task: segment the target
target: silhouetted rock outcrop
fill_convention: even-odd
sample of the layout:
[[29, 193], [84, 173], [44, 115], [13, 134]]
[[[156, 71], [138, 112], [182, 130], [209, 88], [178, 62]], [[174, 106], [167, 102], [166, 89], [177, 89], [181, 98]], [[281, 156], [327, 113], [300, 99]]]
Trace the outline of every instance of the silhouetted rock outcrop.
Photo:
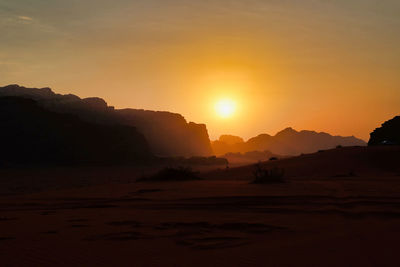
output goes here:
[[182, 115], [168, 112], [153, 111], [132, 109], [124, 109], [115, 111], [121, 124], [135, 125], [145, 136], [149, 142], [153, 150], [157, 155], [166, 156], [183, 156], [188, 157], [196, 155], [197, 156], [208, 156], [212, 155], [212, 150], [206, 126], [203, 124], [187, 123]]
[[400, 116], [397, 116], [392, 119], [383, 123], [381, 127], [374, 130], [370, 135], [370, 139], [368, 143], [368, 145], [400, 145]]
[[0, 97], [0, 123], [1, 127], [0, 136], [0, 165], [9, 165], [20, 164], [24, 165], [41, 164], [110, 164], [142, 162], [153, 158], [152, 154], [144, 136], [133, 127], [120, 125], [104, 125], [86, 122], [75, 115], [57, 113], [43, 108], [34, 100], [21, 97]]
[[77, 115], [81, 119], [88, 122], [106, 125], [122, 125], [133, 126], [144, 135], [148, 142], [153, 153], [159, 156], [183, 156], [187, 157], [194, 156], [210, 156], [213, 154], [206, 126], [203, 124], [188, 123], [181, 115], [168, 112], [160, 112], [132, 109], [127, 109], [117, 110], [110, 106], [101, 98], [86, 98], [82, 99], [77, 96], [71, 94], [67, 95], [56, 94], [49, 88], [35, 89], [37, 88], [27, 88], [16, 85], [8, 85], [10, 86], [0, 87], [0, 96], [20, 96], [35, 100], [43, 107], [48, 110], [61, 113]]
[[[319, 150], [335, 148], [337, 146], [363, 146], [367, 145], [364, 141], [353, 136], [349, 137], [333, 136], [326, 133], [318, 133], [314, 131], [301, 131], [299, 132], [291, 128], [286, 128], [273, 136], [266, 134], [261, 134], [246, 141], [233, 144], [228, 144], [220, 139], [211, 143], [215, 154], [218, 155], [223, 155], [227, 153], [244, 153], [252, 151], [270, 151], [275, 154], [282, 155], [298, 155], [302, 153], [311, 153], [316, 152]], [[237, 137], [236, 140], [240, 140]]]

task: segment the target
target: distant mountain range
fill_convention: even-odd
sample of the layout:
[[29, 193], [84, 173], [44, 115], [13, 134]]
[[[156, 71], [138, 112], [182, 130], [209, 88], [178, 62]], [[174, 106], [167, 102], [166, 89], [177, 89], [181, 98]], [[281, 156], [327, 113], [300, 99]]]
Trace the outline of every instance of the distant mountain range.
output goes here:
[[153, 154], [160, 156], [170, 157], [181, 156], [187, 157], [196, 156], [210, 156], [213, 154], [207, 130], [206, 125], [186, 121], [182, 115], [168, 112], [151, 111], [135, 109], [115, 109], [107, 104], [103, 99], [94, 97], [81, 99], [77, 96], [71, 94], [63, 95], [54, 93], [50, 88], [27, 88], [16, 85], [8, 85], [10, 86], [0, 87], [0, 96], [16, 96], [31, 99], [37, 102], [37, 105], [48, 111], [66, 114], [75, 115], [81, 120], [88, 123], [97, 124], [108, 126], [126, 126], [135, 127], [139, 133], [143, 134], [148, 143]]
[[281, 155], [298, 155], [304, 153], [312, 153], [321, 150], [334, 148], [338, 146], [365, 146], [366, 142], [353, 136], [348, 137], [334, 136], [323, 132], [319, 133], [314, 131], [297, 131], [289, 127], [279, 132], [274, 136], [267, 134], [261, 134], [246, 141], [244, 141], [241, 137], [229, 135], [223, 135], [217, 140], [212, 142], [212, 147], [214, 152], [217, 156], [224, 155], [228, 153], [245, 153], [253, 151], [267, 151], [270, 153]]

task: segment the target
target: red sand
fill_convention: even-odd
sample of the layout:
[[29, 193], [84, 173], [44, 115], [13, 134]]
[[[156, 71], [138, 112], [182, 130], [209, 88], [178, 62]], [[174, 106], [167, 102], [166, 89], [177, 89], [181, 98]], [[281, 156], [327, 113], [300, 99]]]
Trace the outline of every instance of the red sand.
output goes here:
[[[250, 183], [253, 166], [203, 173], [204, 181], [156, 183], [127, 183], [139, 175], [128, 168], [107, 170], [98, 169], [98, 182], [93, 182], [96, 172], [85, 170], [60, 170], [1, 172], [3, 194], [0, 198], [0, 265], [5, 266], [229, 266], [398, 266], [400, 251], [400, 195], [399, 148], [344, 148], [268, 163], [286, 169], [286, 184], [255, 185]], [[37, 186], [37, 192], [30, 192], [37, 179], [52, 186]], [[55, 179], [71, 177], [71, 184], [65, 181], [58, 183], [51, 179], [53, 173]], [[17, 179], [19, 184], [12, 191], [10, 177]]]

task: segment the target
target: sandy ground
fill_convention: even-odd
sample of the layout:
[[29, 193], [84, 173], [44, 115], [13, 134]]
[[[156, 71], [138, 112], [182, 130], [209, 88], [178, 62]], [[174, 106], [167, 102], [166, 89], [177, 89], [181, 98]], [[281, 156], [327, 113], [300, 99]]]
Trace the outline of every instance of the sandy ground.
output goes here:
[[[392, 152], [385, 152], [393, 162], [391, 166], [361, 158], [366, 154], [362, 147], [353, 150], [331, 151], [266, 164], [278, 164], [287, 171], [286, 183], [280, 184], [259, 185], [250, 183], [252, 167], [247, 167], [203, 173], [205, 180], [185, 182], [156, 182], [142, 183], [128, 182], [120, 177], [137, 177], [129, 169], [104, 171], [99, 176], [110, 175], [100, 185], [87, 182], [79, 186], [41, 187], [36, 193], [25, 190], [12, 194], [9, 189], [0, 196], [0, 265], [5, 266], [246, 266], [398, 266], [400, 251], [400, 178], [397, 166], [398, 157], [393, 159]], [[72, 171], [62, 173], [66, 176], [83, 177], [88, 175], [88, 171], [80, 171], [76, 174]], [[28, 179], [43, 175], [43, 171], [36, 172], [32, 170]], [[352, 164], [346, 157], [354, 158], [354, 154], [360, 154]], [[2, 173], [3, 184], [8, 175]], [[337, 166], [331, 169], [323, 166]], [[382, 153], [374, 151], [371, 155]], [[350, 166], [352, 174], [347, 173]]]

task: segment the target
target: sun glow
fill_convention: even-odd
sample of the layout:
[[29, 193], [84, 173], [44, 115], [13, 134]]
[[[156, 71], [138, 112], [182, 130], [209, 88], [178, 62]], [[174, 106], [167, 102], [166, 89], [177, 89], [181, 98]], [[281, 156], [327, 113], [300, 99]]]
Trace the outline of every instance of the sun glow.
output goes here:
[[233, 100], [229, 99], [220, 99], [215, 105], [215, 110], [218, 115], [223, 118], [227, 118], [230, 117], [235, 113], [236, 109], [236, 104]]

